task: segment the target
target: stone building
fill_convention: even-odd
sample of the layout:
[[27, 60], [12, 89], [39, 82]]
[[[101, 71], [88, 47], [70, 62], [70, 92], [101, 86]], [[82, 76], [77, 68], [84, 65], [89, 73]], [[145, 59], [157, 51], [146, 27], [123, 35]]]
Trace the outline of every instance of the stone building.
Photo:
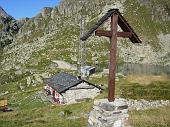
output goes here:
[[46, 83], [45, 89], [45, 93], [46, 91], [47, 96], [51, 96], [53, 99], [55, 103], [62, 104], [66, 104], [74, 103], [88, 99], [92, 99], [94, 98], [101, 92], [102, 88], [80, 78], [78, 78], [69, 74], [62, 72], [60, 73], [55, 75], [50, 78], [44, 80], [45, 85]]

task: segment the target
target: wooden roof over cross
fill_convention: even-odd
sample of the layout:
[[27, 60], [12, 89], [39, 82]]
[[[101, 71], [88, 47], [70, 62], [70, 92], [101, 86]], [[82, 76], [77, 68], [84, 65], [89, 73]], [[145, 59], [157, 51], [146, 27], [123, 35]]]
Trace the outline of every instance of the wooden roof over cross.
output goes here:
[[[130, 37], [128, 38], [130, 39], [132, 43], [141, 43], [141, 41], [137, 35], [127, 21], [122, 15], [119, 11], [118, 9], [112, 9], [108, 11], [94, 26], [80, 38], [82, 41], [86, 41], [96, 30], [96, 34], [99, 34], [100, 36], [100, 32], [102, 34], [104, 33], [100, 30], [97, 30], [101, 25], [113, 15], [113, 13], [116, 13], [118, 16], [118, 24], [124, 32], [122, 35], [121, 32], [118, 32], [117, 36], [119, 37], [119, 34], [122, 38], [122, 36], [126, 37]], [[109, 34], [109, 30], [107, 35], [111, 34], [110, 32]]]

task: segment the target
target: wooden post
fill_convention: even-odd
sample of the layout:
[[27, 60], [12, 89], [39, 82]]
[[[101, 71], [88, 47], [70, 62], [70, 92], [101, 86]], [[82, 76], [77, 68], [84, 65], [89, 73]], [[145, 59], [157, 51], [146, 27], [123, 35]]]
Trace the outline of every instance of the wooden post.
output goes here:
[[116, 57], [117, 41], [117, 29], [118, 19], [118, 15], [116, 13], [113, 13], [112, 17], [111, 15], [111, 33], [112, 35], [110, 41], [111, 39], [110, 46], [111, 44], [110, 53], [110, 58], [109, 71], [109, 75], [108, 90], [109, 90], [108, 94], [108, 98], [109, 102], [110, 102], [114, 101], [115, 97], [115, 83], [116, 67]]

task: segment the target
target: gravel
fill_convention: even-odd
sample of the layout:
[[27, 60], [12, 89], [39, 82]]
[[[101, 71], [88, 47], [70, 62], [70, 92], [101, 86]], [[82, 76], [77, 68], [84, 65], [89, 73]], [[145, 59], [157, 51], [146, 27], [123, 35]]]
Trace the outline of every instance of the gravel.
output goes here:
[[127, 100], [128, 105], [129, 109], [130, 110], [134, 110], [132, 109], [137, 110], [146, 110], [147, 109], [160, 107], [169, 105], [170, 104], [170, 100], [145, 100], [143, 99], [139, 100], [135, 100], [129, 99], [131, 100]]

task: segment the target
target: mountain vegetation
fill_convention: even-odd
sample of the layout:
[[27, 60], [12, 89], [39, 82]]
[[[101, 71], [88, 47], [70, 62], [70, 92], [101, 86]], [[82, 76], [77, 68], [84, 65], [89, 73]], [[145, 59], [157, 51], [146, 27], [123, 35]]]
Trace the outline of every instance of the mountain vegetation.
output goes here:
[[[13, 81], [9, 79], [14, 79], [18, 81], [25, 80], [29, 75], [46, 73], [51, 74], [57, 71], [56, 68], [51, 67], [53, 64], [52, 60], [62, 60], [73, 64], [77, 64], [78, 55], [79, 33], [80, 27], [79, 23], [82, 16], [85, 17], [85, 23], [86, 21], [85, 29], [86, 31], [102, 16], [110, 9], [116, 7], [122, 13], [139, 36], [143, 43], [140, 45], [134, 45], [127, 39], [118, 39], [118, 55], [117, 61], [119, 65], [123, 62], [140, 63], [167, 65], [170, 65], [170, 45], [169, 41], [170, 31], [170, 4], [168, 0], [159, 1], [157, 0], [120, 0], [122, 1], [111, 0], [101, 1], [103, 0], [87, 1], [75, 0], [70, 2], [69, 0], [63, 0], [59, 5], [54, 8], [44, 7], [41, 12], [34, 17], [29, 19], [27, 17], [20, 20], [16, 20], [5, 12], [1, 7], [0, 12], [1, 35], [0, 43], [1, 47], [0, 62], [0, 77], [3, 79], [1, 83]], [[86, 41], [86, 60], [87, 64], [95, 66], [96, 58], [98, 62], [97, 69], [108, 68], [109, 46], [109, 41], [105, 38], [93, 36]], [[109, 21], [100, 28], [104, 29], [108, 29]], [[15, 78], [13, 77], [22, 77], [22, 78]], [[26, 77], [25, 74], [28, 74]]]

